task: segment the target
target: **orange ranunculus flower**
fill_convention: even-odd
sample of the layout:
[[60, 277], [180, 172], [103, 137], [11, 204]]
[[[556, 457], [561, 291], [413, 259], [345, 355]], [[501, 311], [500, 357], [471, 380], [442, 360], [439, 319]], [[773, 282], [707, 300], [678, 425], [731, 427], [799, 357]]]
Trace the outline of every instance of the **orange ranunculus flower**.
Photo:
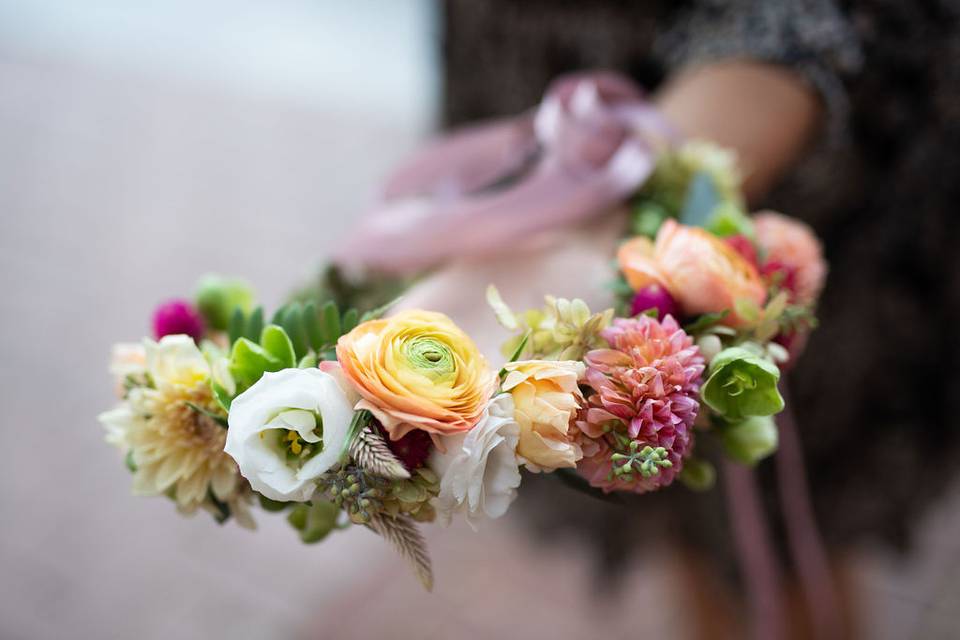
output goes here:
[[692, 315], [730, 310], [725, 323], [736, 326], [741, 321], [735, 313], [734, 304], [740, 298], [762, 306], [766, 296], [766, 289], [755, 267], [724, 241], [703, 229], [681, 225], [673, 220], [667, 220], [661, 225], [654, 244], [644, 238], [635, 238], [624, 244], [618, 254], [619, 265], [631, 287], [636, 290], [655, 284], [664, 286], [685, 313]]
[[654, 258], [654, 244], [650, 239], [644, 236], [637, 236], [621, 244], [618, 253], [618, 260], [619, 266], [629, 285], [635, 292], [652, 285], [666, 286], [668, 279], [662, 271]]
[[764, 262], [772, 268], [780, 267], [789, 270], [793, 273], [792, 283], [796, 300], [805, 304], [814, 302], [822, 289], [827, 272], [827, 266], [822, 254], [821, 244], [809, 226], [799, 221], [773, 211], [765, 211], [756, 214], [754, 221], [757, 244], [765, 251]]
[[337, 357], [345, 375], [356, 387], [362, 398], [356, 408], [371, 410], [395, 441], [414, 428], [424, 430], [434, 437], [467, 431], [477, 423], [496, 386], [496, 377], [472, 340], [444, 314], [410, 309], [389, 318], [364, 322], [338, 340]]

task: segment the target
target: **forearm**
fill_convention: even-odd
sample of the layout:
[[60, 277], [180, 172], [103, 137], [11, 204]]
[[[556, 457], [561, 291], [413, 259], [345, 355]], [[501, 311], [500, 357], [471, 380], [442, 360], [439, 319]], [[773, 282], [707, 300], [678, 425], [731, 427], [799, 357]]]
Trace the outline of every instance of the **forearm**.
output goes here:
[[686, 70], [673, 77], [654, 98], [664, 114], [685, 136], [710, 140], [737, 151], [745, 174], [744, 188], [749, 202], [755, 202], [769, 190], [784, 171], [794, 162], [818, 127], [822, 109], [816, 93], [796, 75], [783, 67], [745, 60], [720, 62]]

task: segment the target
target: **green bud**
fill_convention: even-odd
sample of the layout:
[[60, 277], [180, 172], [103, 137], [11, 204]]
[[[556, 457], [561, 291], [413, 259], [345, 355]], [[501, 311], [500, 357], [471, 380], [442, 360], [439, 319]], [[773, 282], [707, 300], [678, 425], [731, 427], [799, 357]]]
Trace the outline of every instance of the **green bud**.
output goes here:
[[723, 426], [720, 431], [721, 437], [726, 453], [735, 460], [744, 464], [753, 465], [776, 451], [778, 444], [778, 431], [773, 418], [766, 416], [755, 416], [741, 422]]
[[226, 330], [231, 315], [235, 308], [240, 308], [244, 313], [248, 312], [252, 307], [254, 296], [252, 287], [243, 280], [224, 278], [220, 276], [211, 274], [202, 278], [198, 284], [195, 297], [198, 308], [210, 327], [217, 330]]
[[784, 401], [777, 388], [780, 372], [777, 366], [748, 349], [741, 347], [730, 347], [720, 352], [710, 363], [709, 376], [701, 391], [702, 398], [709, 407], [722, 416], [733, 421], [752, 416], [768, 416], [780, 412], [784, 406]]
[[685, 461], [683, 468], [678, 477], [689, 489], [696, 491], [706, 491], [710, 489], [714, 486], [716, 479], [716, 471], [711, 463], [701, 458], [690, 458]]

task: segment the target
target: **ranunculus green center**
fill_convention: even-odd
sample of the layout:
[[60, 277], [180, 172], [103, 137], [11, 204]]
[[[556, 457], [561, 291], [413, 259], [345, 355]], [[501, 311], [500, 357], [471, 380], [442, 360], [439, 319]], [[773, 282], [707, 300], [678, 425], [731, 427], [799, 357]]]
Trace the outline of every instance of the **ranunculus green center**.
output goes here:
[[449, 346], [434, 338], [425, 337], [411, 340], [405, 344], [405, 354], [412, 368], [418, 372], [435, 380], [447, 377], [454, 373], [456, 368], [455, 359]]

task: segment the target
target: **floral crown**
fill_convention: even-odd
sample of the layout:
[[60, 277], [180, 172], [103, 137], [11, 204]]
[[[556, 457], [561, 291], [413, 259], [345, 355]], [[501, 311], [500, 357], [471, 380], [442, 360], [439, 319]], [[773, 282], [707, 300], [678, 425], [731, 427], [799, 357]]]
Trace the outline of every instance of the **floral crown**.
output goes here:
[[785, 408], [778, 386], [780, 370], [797, 356], [815, 322], [814, 309], [826, 272], [819, 244], [807, 226], [774, 212], [746, 215], [732, 154], [696, 141], [662, 153], [652, 176], [631, 200], [631, 233], [618, 250], [614, 307], [593, 313], [584, 302], [547, 296], [545, 307], [515, 314], [491, 285], [486, 299], [509, 335], [503, 347], [504, 365], [493, 368], [466, 333], [444, 314], [413, 308], [386, 315], [390, 305], [371, 310], [371, 295], [361, 296], [368, 311], [342, 307], [329, 296], [286, 304], [268, 320], [245, 282], [212, 276], [201, 280], [194, 299], [166, 302], [154, 312], [154, 340], [115, 346], [111, 366], [121, 403], [100, 416], [110, 442], [124, 451], [136, 495], [167, 495], [183, 513], [207, 510], [221, 523], [231, 519], [253, 529], [252, 506], [283, 514], [305, 543], [319, 542], [335, 530], [360, 525], [384, 537], [410, 562], [426, 589], [433, 585], [430, 561], [417, 524], [463, 518], [471, 525], [504, 515], [517, 495], [525, 472], [554, 474], [584, 491], [646, 493], [680, 482], [700, 491], [713, 485], [714, 466], [697, 452], [697, 438], [716, 438], [727, 457], [750, 466], [777, 449], [777, 431], [772, 416]]

